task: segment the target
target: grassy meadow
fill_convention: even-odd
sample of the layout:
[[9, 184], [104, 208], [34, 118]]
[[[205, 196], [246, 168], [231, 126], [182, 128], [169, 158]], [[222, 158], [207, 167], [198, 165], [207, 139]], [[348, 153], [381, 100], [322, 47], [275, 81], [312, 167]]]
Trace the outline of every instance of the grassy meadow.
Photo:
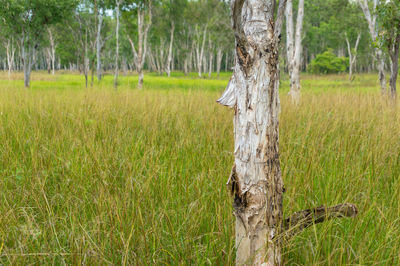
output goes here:
[[[121, 85], [117, 91], [112, 88], [113, 77], [108, 75], [100, 84], [95, 80], [93, 87], [84, 88], [84, 77], [77, 74], [60, 73], [54, 76], [35, 71], [32, 75], [32, 89], [23, 89], [23, 74], [0, 73], [0, 265], [233, 265], [235, 259], [233, 202], [225, 185], [233, 163], [232, 111], [215, 103], [227, 84], [230, 74], [225, 72], [218, 78], [200, 79], [194, 74], [189, 77], [176, 73], [170, 78], [149, 74], [145, 76], [145, 89], [136, 90], [137, 76], [121, 76]], [[320, 76], [304, 75], [302, 81], [302, 98], [299, 106], [293, 106], [288, 97], [288, 79], [283, 75], [281, 86], [280, 145], [282, 171], [285, 184], [284, 214], [320, 205], [333, 205], [345, 202], [356, 203], [360, 214], [354, 219], [334, 220], [309, 228], [291, 240], [284, 249], [284, 259], [287, 265], [400, 265], [400, 108], [381, 99], [376, 74], [358, 75], [351, 84], [345, 75]]]

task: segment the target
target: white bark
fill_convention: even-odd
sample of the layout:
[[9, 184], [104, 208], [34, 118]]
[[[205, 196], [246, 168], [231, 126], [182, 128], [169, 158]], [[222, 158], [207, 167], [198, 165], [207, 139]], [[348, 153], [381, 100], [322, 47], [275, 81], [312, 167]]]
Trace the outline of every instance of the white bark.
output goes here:
[[119, 65], [119, 24], [120, 8], [121, 0], [116, 0], [116, 41], [116, 46], [115, 65], [114, 86], [115, 89], [117, 89], [118, 85]]
[[[152, 19], [152, 1], [150, 0], [146, 9], [138, 8], [137, 13], [138, 11], [138, 50], [137, 52], [133, 40], [128, 35], [128, 39], [131, 45], [132, 51], [135, 58], [135, 62], [138, 74], [138, 88], [141, 89], [143, 88], [143, 81], [144, 77], [143, 68], [145, 60], [147, 49], [147, 42], [148, 32], [151, 25]], [[148, 16], [148, 20], [146, 23], [146, 14]]]
[[[376, 10], [379, 0], [373, 0], [373, 9], [371, 13], [370, 10], [368, 6], [368, 1], [366, 0], [357, 0], [363, 12], [368, 23], [368, 25], [372, 42], [376, 42], [378, 37], [377, 21], [377, 17]], [[378, 67], [379, 77], [381, 88], [381, 92], [383, 95], [386, 94], [386, 85], [385, 70], [384, 72], [385, 65], [383, 53], [382, 49], [378, 48], [375, 48], [376, 59], [378, 63]], [[373, 15], [370, 14], [372, 13]]]
[[304, 0], [300, 0], [298, 5], [298, 9], [296, 27], [296, 33], [293, 39], [293, 32], [294, 28], [293, 21], [292, 0], [287, 0], [286, 15], [287, 25], [286, 29], [287, 37], [287, 49], [288, 67], [290, 79], [290, 94], [293, 102], [298, 103], [300, 99], [300, 71], [301, 63], [302, 41], [302, 34], [304, 14]]
[[23, 31], [21, 39], [21, 53], [23, 65], [24, 75], [24, 86], [27, 88], [31, 87], [30, 86], [30, 78], [32, 67], [34, 63], [34, 48], [31, 40], [29, 34], [28, 34]]
[[203, 38], [202, 41], [201, 46], [200, 48], [199, 39], [196, 43], [196, 54], [198, 73], [199, 77], [203, 76], [202, 75], [202, 71], [204, 51], [205, 44], [207, 32], [207, 26], [205, 26], [203, 34]]
[[391, 61], [391, 66], [390, 87], [390, 96], [391, 96], [393, 100], [395, 100], [397, 96], [397, 90], [396, 86], [399, 69], [398, 63], [399, 59], [400, 37], [400, 33], [398, 33], [395, 39], [389, 46], [388, 48], [389, 54]]
[[166, 71], [169, 78], [171, 74], [171, 69], [172, 53], [173, 43], [174, 37], [175, 25], [173, 21], [172, 21], [170, 37], [170, 41], [168, 54], [167, 63], [167, 67]]
[[346, 40], [349, 57], [349, 80], [352, 81], [353, 66], [356, 61], [357, 55], [357, 51], [361, 35], [361, 33], [359, 33], [355, 44], [353, 52], [352, 50], [349, 39], [348, 40], [347, 33], [345, 38]]
[[14, 44], [12, 38], [11, 40], [9, 39], [6, 44], [7, 61], [8, 71], [8, 75], [9, 79], [11, 76], [11, 72], [13, 69], [14, 64], [15, 50]]
[[52, 29], [48, 28], [49, 39], [50, 43], [50, 51], [51, 65], [52, 73], [54, 76], [55, 72], [55, 61], [56, 57], [55, 53], [56, 49], [55, 41], [51, 30]]
[[219, 47], [217, 50], [217, 63], [216, 61], [217, 65], [217, 77], [219, 77], [221, 68], [222, 54], [222, 49]]
[[229, 182], [235, 197], [234, 205], [236, 220], [236, 265], [282, 265], [280, 244], [277, 240], [281, 230], [282, 216], [282, 202], [283, 184], [280, 167], [279, 154], [279, 123], [278, 118], [280, 105], [278, 92], [279, 86], [279, 62], [278, 58], [280, 33], [285, 7], [285, 0], [279, 1], [279, 7], [276, 13], [276, 2], [272, 0], [233, 0], [232, 7], [233, 27], [236, 39], [236, 49], [234, 73], [223, 96], [219, 99], [219, 103], [235, 109], [234, 125], [235, 143], [234, 151], [235, 161]]
[[213, 66], [213, 59], [214, 55], [213, 50], [211, 39], [209, 37], [209, 70], [208, 77], [211, 78]]
[[102, 78], [102, 67], [101, 54], [101, 50], [103, 45], [101, 36], [101, 32], [103, 24], [103, 16], [100, 12], [98, 16], [98, 21], [96, 37], [96, 54], [97, 64], [96, 71], [98, 80], [99, 82]]

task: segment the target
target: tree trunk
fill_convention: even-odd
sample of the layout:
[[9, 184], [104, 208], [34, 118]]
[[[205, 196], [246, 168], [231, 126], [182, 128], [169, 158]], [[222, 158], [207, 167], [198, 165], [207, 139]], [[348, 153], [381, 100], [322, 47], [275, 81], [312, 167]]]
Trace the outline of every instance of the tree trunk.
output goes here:
[[225, 53], [225, 72], [229, 71], [228, 70], [228, 53]]
[[116, 46], [115, 65], [115, 69], [114, 84], [114, 88], [117, 89], [118, 85], [119, 66], [119, 20], [120, 6], [121, 0], [116, 0]]
[[397, 91], [396, 86], [399, 68], [398, 66], [399, 56], [400, 37], [399, 33], [393, 43], [389, 46], [389, 53], [391, 61], [391, 66], [390, 87], [390, 94], [393, 100], [395, 100], [397, 96]]
[[46, 63], [48, 74], [52, 73], [51, 72], [51, 50], [50, 48], [46, 48]]
[[208, 65], [209, 69], [208, 77], [211, 78], [213, 66], [213, 56], [214, 56], [212, 43], [210, 37], [209, 39], [209, 67]]
[[[378, 0], [374, 0], [373, 3], [373, 8], [372, 12], [373, 14], [371, 17], [371, 13], [369, 9], [368, 2], [367, 0], [358, 0], [358, 2], [363, 12], [368, 23], [368, 25], [372, 42], [376, 42], [377, 40], [378, 35], [376, 22], [377, 20], [376, 7], [377, 9]], [[385, 70], [385, 65], [383, 53], [381, 49], [379, 48], [375, 48], [376, 59], [378, 64], [379, 80], [380, 80], [381, 90], [382, 95], [386, 95], [386, 82], [385, 73], [384, 68]]]
[[[21, 43], [21, 48], [23, 64], [24, 76], [24, 86], [27, 88], [31, 87], [30, 86], [30, 79], [31, 71], [33, 63], [33, 49], [32, 40], [29, 39], [29, 35], [26, 35], [24, 31], [22, 34]], [[26, 51], [26, 47], [28, 47], [28, 51]]]
[[353, 54], [347, 34], [345, 40], [346, 40], [349, 57], [349, 81], [352, 81], [353, 66], [356, 60], [357, 55], [357, 51], [361, 35], [361, 33], [359, 33], [357, 39], [354, 49], [354, 56]]
[[8, 40], [6, 45], [7, 57], [8, 74], [9, 80], [11, 77], [11, 72], [13, 68], [14, 62], [15, 50], [12, 38], [11, 40]]
[[219, 48], [217, 50], [217, 77], [221, 76], [220, 75], [221, 66], [222, 56], [222, 50], [223, 49]]
[[55, 51], [56, 47], [54, 39], [52, 32], [50, 28], [48, 28], [49, 37], [50, 45], [50, 53], [51, 63], [52, 75], [56, 74], [55, 73]]
[[149, 29], [151, 24], [152, 16], [152, 1], [150, 0], [147, 7], [148, 23], [145, 22], [146, 14], [146, 9], [138, 8], [138, 51], [136, 51], [134, 43], [128, 35], [128, 39], [131, 45], [133, 54], [136, 59], [135, 61], [138, 74], [138, 88], [141, 89], [143, 88], [143, 83], [144, 77], [143, 68], [147, 51], [147, 38]]
[[171, 70], [172, 54], [173, 43], [174, 37], [175, 25], [173, 21], [172, 22], [170, 36], [170, 41], [168, 54], [166, 70], [168, 76], [169, 78], [171, 74]]
[[201, 44], [197, 43], [196, 52], [197, 60], [198, 76], [201, 77], [202, 75], [202, 69], [204, 50], [205, 43], [206, 39], [207, 31], [207, 27], [204, 28], [203, 38], [201, 46], [201, 48], [199, 47], [200, 45]]
[[300, 99], [300, 72], [301, 62], [302, 40], [302, 35], [304, 12], [304, 0], [299, 1], [297, 18], [296, 27], [296, 32], [293, 41], [293, 21], [292, 0], [287, 0], [286, 14], [287, 22], [287, 41], [288, 67], [290, 79], [290, 94], [293, 102], [297, 104]]
[[218, 101], [222, 104], [235, 109], [234, 127], [235, 137], [235, 163], [233, 167], [229, 182], [235, 197], [234, 206], [236, 221], [236, 265], [250, 264], [255, 265], [282, 265], [280, 243], [275, 239], [280, 232], [282, 217], [282, 201], [283, 185], [279, 157], [279, 98], [278, 94], [279, 84], [279, 69], [278, 65], [279, 37], [286, 0], [280, 1], [276, 21], [272, 20], [275, 13], [275, 1], [256, 0], [248, 1], [244, 5], [245, 0], [234, 0], [232, 4], [233, 27], [235, 31], [236, 43], [236, 62], [233, 75], [224, 94]]
[[103, 20], [103, 15], [101, 14], [99, 14], [97, 29], [96, 42], [96, 49], [97, 65], [96, 70], [98, 81], [101, 81], [102, 77], [102, 70], [101, 51], [102, 47], [101, 32]]

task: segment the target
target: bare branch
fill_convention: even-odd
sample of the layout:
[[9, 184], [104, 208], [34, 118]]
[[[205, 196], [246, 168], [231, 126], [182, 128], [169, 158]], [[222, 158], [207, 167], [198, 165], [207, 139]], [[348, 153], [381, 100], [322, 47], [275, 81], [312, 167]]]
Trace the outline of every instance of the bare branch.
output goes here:
[[346, 203], [330, 207], [321, 206], [311, 209], [304, 210], [293, 214], [288, 218], [284, 220], [283, 226], [284, 230], [283, 236], [287, 239], [295, 235], [305, 229], [315, 224], [323, 222], [334, 218], [355, 217], [358, 212], [357, 207], [353, 204]]

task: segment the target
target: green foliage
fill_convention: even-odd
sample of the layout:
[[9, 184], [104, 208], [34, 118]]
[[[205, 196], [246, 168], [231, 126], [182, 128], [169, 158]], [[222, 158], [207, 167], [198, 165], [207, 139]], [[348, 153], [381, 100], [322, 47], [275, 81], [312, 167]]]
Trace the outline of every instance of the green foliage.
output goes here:
[[394, 1], [389, 1], [379, 4], [377, 8], [377, 12], [379, 19], [379, 25], [381, 29], [379, 33], [379, 42], [380, 46], [387, 47], [390, 49], [397, 43], [395, 42], [400, 42], [400, 1], [396, 0], [392, 0]]
[[47, 26], [58, 22], [73, 12], [78, 2], [77, 0], [0, 0], [0, 16], [4, 24], [11, 28], [16, 33], [32, 34], [34, 38], [38, 39], [45, 30]]
[[312, 73], [317, 74], [325, 74], [340, 73], [346, 71], [346, 70], [348, 66], [348, 58], [346, 57], [338, 57], [334, 54], [332, 49], [328, 49], [328, 50], [321, 54], [317, 55], [315, 59], [311, 61], [311, 63], [309, 67], [309, 71]]

